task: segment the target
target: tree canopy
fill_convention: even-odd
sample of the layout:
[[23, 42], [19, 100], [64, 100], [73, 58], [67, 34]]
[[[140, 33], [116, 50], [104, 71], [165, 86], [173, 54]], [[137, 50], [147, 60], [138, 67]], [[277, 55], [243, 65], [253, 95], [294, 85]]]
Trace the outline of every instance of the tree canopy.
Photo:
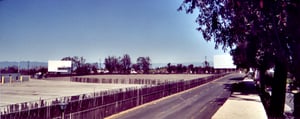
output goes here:
[[114, 73], [112, 72], [117, 71], [119, 64], [119, 59], [117, 57], [113, 56], [108, 56], [107, 59], [106, 57], [104, 62], [106, 63], [104, 63], [106, 68], [109, 72], [110, 73]]
[[[299, 39], [294, 32], [290, 33], [291, 29], [299, 29], [299, 25], [295, 27], [292, 24], [300, 24], [296, 22], [299, 17], [299, 2], [296, 0], [221, 0], [184, 0], [178, 10], [184, 10], [188, 13], [192, 13], [196, 10], [198, 10], [198, 16], [195, 23], [199, 24], [198, 31], [202, 32], [204, 39], [208, 41], [214, 40], [216, 49], [221, 45], [223, 50], [230, 48], [234, 59], [235, 64], [241, 67], [255, 67], [264, 70], [271, 67], [275, 67], [275, 79], [272, 84], [271, 115], [274, 116], [282, 116], [283, 112], [285, 93], [285, 88], [287, 71], [290, 70], [289, 64], [299, 64], [299, 57]], [[294, 74], [300, 73], [296, 68]], [[299, 80], [300, 76], [295, 78]]]
[[67, 56], [69, 57], [65, 57], [60, 60], [67, 61], [72, 61], [71, 71], [72, 73], [74, 72], [78, 75], [85, 75], [90, 74], [93, 70], [93, 72], [97, 72], [97, 64], [94, 64], [86, 63], [86, 59], [82, 57], [74, 56], [73, 57]]
[[142, 70], [142, 72], [148, 74], [150, 69], [151, 61], [149, 57], [138, 57], [137, 60], [137, 66], [140, 67], [138, 68]]
[[120, 62], [121, 62], [122, 70], [123, 73], [128, 74], [130, 73], [131, 67], [131, 59], [129, 55], [128, 54], [124, 54], [126, 55], [123, 55], [123, 57]]

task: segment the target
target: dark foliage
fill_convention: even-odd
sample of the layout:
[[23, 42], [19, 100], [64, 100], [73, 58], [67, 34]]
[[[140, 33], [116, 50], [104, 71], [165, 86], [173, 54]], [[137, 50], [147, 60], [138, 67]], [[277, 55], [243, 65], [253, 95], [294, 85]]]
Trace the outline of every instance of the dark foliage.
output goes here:
[[[199, 25], [198, 31], [202, 32], [204, 39], [208, 41], [214, 40], [216, 49], [221, 46], [224, 51], [228, 48], [233, 49], [231, 53], [233, 56], [235, 64], [242, 68], [254, 67], [260, 69], [263, 71], [271, 67], [275, 67], [275, 77], [272, 83], [272, 87], [271, 108], [272, 106], [271, 116], [279, 117], [282, 116], [283, 112], [285, 88], [285, 83], [287, 71], [292, 69], [296, 75], [299, 74], [299, 52], [300, 43], [298, 35], [300, 26], [297, 21], [299, 17], [299, 8], [300, 6], [299, 1], [295, 0], [216, 0], [184, 0], [178, 10], [184, 10], [188, 13], [193, 13], [195, 9], [200, 11], [196, 21]], [[293, 64], [298, 67], [291, 68], [289, 64]], [[298, 82], [300, 77], [296, 77]]]
[[140, 70], [143, 70], [141, 71], [145, 74], [148, 74], [149, 73], [151, 62], [150, 64], [151, 61], [149, 57], [141, 57], [137, 58], [137, 66], [138, 66]]

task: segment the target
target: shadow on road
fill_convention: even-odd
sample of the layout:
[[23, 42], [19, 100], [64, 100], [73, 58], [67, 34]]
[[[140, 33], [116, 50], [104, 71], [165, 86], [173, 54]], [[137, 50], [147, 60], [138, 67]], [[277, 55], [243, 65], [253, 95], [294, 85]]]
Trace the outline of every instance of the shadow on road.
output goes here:
[[252, 81], [242, 81], [244, 82], [235, 83], [231, 85], [231, 90], [232, 94], [234, 92], [239, 92], [243, 95], [254, 94], [258, 94], [257, 87], [256, 87], [254, 82]]
[[225, 87], [223, 88], [229, 91], [233, 90], [232, 89], [232, 84], [224, 84]]
[[236, 78], [231, 78], [228, 80], [232, 80], [241, 81], [245, 78], [243, 77], [234, 77]]
[[259, 102], [259, 100], [255, 99], [248, 98], [247, 100], [247, 98], [243, 98], [243, 95], [245, 95], [258, 94], [258, 91], [254, 81], [250, 80], [244, 80], [244, 77], [238, 77], [236, 78], [232, 78], [228, 80], [232, 80], [237, 82], [233, 83], [224, 84], [224, 89], [225, 89], [231, 92], [230, 98], [231, 97], [232, 97], [238, 100], [252, 101]]
[[228, 98], [227, 97], [225, 98], [216, 98], [214, 102], [218, 105], [222, 106], [226, 101]]
[[238, 92], [244, 95], [253, 94], [258, 94], [257, 89], [257, 87], [256, 87], [254, 82], [252, 81], [244, 81], [245, 77], [236, 77], [228, 79], [235, 82], [234, 83], [230, 83], [224, 84], [224, 89], [226, 89], [232, 93], [234, 92]]

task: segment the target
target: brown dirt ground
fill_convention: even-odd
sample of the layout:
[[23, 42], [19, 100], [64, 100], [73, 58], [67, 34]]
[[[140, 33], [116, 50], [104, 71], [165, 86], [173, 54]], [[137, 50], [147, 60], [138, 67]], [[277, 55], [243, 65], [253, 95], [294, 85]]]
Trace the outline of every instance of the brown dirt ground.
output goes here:
[[[52, 99], [65, 96], [69, 96], [83, 94], [96, 92], [106, 90], [118, 89], [122, 88], [135, 87], [139, 87], [142, 85], [128, 84], [109, 84], [89, 83], [69, 82], [70, 77], [57, 77], [55, 78], [50, 78], [46, 80], [31, 79], [27, 82], [20, 83], [20, 82], [9, 84], [0, 84], [0, 106], [24, 102], [40, 100], [41, 99]], [[139, 75], [99, 75], [81, 76], [84, 77], [98, 78], [100, 79], [104, 78], [109, 79], [149, 79], [172, 80], [180, 80], [182, 79], [187, 80], [204, 77], [209, 76], [209, 75], [204, 74], [198, 75], [200, 74], [173, 74], [163, 75], [159, 74], [155, 75], [143, 75], [137, 74]]]

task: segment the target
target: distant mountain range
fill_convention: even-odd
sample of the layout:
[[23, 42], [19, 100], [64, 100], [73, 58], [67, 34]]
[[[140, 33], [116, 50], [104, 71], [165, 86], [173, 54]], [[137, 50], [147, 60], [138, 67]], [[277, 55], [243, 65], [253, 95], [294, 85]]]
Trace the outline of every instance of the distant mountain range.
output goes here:
[[[11, 66], [16, 66], [21, 68], [19, 69], [24, 69], [38, 67], [48, 67], [48, 63], [47, 62], [43, 62], [29, 61], [23, 61], [19, 62], [13, 61], [0, 61], [0, 68], [5, 68]], [[203, 64], [201, 63], [192, 62], [190, 63], [171, 63], [171, 65], [175, 65], [180, 64], [187, 66], [191, 64], [193, 64], [195, 66], [203, 66]], [[152, 63], [151, 67], [154, 68], [167, 66], [168, 63]], [[213, 67], [213, 63], [211, 62], [209, 62], [211, 67], [212, 65]], [[106, 65], [102, 64], [101, 63], [102, 67], [102, 68]]]
[[[194, 66], [194, 67], [199, 66], [203, 66], [203, 63], [197, 62], [187, 62], [185, 63], [171, 63], [171, 65], [173, 65], [177, 66], [177, 64], [181, 64], [185, 66], [187, 66], [191, 64], [195, 65]], [[168, 63], [152, 63], [151, 67], [154, 68], [160, 67], [164, 67], [167, 66]], [[209, 62], [209, 65], [212, 66], [213, 66], [213, 62]]]
[[0, 68], [3, 68], [11, 66], [16, 66], [18, 67], [19, 65], [20, 69], [24, 69], [38, 67], [47, 67], [48, 65], [48, 63], [47, 62], [43, 62], [29, 61], [23, 61], [19, 62], [9, 61], [0, 61]]

